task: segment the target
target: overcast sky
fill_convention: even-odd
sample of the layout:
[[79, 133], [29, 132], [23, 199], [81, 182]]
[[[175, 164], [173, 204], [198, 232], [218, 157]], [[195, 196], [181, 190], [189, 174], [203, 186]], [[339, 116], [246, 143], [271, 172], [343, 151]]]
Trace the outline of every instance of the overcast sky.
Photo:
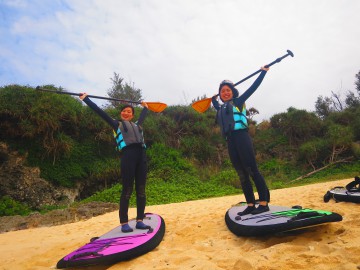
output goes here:
[[[210, 97], [218, 92], [218, 85], [224, 79], [238, 81], [291, 50], [296, 57], [288, 57], [271, 68], [260, 87], [247, 102], [247, 106], [257, 108], [260, 113], [255, 119], [259, 121], [266, 119], [277, 113], [284, 112], [291, 106], [313, 112], [317, 96], [330, 96], [332, 91], [345, 94], [347, 90], [355, 91], [355, 74], [360, 71], [360, 1], [356, 0], [233, 0], [39, 0], [0, 0], [0, 86], [15, 84], [35, 86], [49, 84], [63, 87], [69, 91], [107, 96], [114, 72], [141, 89], [145, 101], [159, 101], [172, 105], [189, 105], [193, 99], [203, 95]], [[238, 86], [240, 93], [248, 88], [254, 77]]]

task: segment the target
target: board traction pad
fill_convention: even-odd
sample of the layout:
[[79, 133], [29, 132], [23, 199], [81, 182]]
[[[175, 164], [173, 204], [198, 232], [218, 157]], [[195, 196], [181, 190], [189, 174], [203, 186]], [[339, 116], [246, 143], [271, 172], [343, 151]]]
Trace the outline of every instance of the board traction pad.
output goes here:
[[236, 220], [237, 213], [242, 211], [247, 207], [246, 203], [241, 203], [236, 205], [235, 205], [228, 210], [225, 215], [225, 221], [230, 231], [239, 236], [256, 236], [269, 235], [287, 231], [302, 229], [307, 227], [320, 225], [325, 223], [341, 221], [342, 220], [342, 216], [336, 213], [327, 211], [304, 208], [298, 209], [289, 207], [269, 205], [270, 211], [255, 215], [247, 215], [241, 216], [241, 220]]
[[151, 230], [139, 230], [135, 228], [136, 224], [136, 220], [130, 220], [129, 224], [135, 231], [128, 233], [121, 232], [121, 226], [119, 226], [99, 237], [94, 237], [86, 244], [62, 258], [57, 264], [57, 269], [80, 266], [101, 265], [107, 265], [134, 258], [144, 254], [152, 250], [159, 245], [163, 238], [165, 233], [165, 223], [161, 216], [155, 214], [147, 213], [144, 219], [144, 224], [151, 226]]

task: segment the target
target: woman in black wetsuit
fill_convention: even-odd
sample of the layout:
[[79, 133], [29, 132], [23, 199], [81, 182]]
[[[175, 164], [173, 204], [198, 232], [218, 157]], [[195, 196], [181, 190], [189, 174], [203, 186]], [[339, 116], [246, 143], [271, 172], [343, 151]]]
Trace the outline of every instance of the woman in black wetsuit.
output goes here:
[[143, 223], [146, 200], [145, 188], [146, 184], [147, 168], [145, 146], [143, 135], [141, 127], [148, 111], [147, 104], [143, 102], [141, 105], [144, 107], [137, 122], [132, 122], [134, 115], [134, 108], [130, 105], [125, 105], [120, 112], [120, 121], [112, 118], [108, 115], [87, 97], [87, 93], [83, 93], [79, 98], [82, 100], [111, 126], [114, 131], [114, 135], [117, 145], [117, 149], [122, 151], [121, 166], [122, 192], [121, 192], [119, 208], [119, 216], [122, 232], [132, 232], [133, 230], [128, 223], [128, 215], [129, 201], [133, 190], [134, 182], [135, 182], [137, 208], [136, 227], [138, 229], [148, 229], [151, 227]]
[[[246, 115], [245, 101], [254, 93], [261, 83], [269, 68], [261, 67], [262, 71], [253, 84], [240, 97], [238, 91], [231, 81], [225, 80], [220, 84], [219, 91], [219, 96], [223, 103], [221, 106], [217, 99], [217, 95], [212, 98], [212, 102], [214, 107], [217, 111], [216, 119], [222, 130], [222, 135], [227, 139], [228, 150], [231, 161], [240, 178], [242, 188], [248, 205], [243, 212], [238, 213], [239, 216], [250, 214], [258, 214], [264, 212], [269, 211], [268, 203], [270, 199], [269, 190], [263, 177], [260, 173], [257, 166], [251, 138], [248, 132], [248, 127]], [[250, 181], [250, 175], [253, 180], [257, 189], [259, 196], [259, 206], [255, 208], [255, 198], [251, 182]]]

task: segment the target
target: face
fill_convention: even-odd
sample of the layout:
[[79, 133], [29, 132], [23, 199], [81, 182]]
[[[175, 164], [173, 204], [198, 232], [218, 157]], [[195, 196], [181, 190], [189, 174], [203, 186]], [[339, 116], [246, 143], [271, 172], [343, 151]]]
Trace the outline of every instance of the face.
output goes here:
[[220, 98], [225, 102], [231, 100], [233, 97], [233, 93], [231, 89], [228, 85], [225, 85], [221, 88], [220, 93]]
[[122, 120], [127, 121], [131, 121], [133, 118], [134, 117], [132, 109], [129, 107], [124, 108], [120, 113], [120, 116]]

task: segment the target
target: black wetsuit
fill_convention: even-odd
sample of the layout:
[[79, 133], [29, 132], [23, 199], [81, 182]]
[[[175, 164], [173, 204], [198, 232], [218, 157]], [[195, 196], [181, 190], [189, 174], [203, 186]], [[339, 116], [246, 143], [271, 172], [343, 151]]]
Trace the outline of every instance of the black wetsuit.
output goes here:
[[[119, 215], [120, 223], [128, 223], [128, 214], [129, 202], [133, 189], [134, 183], [135, 181], [137, 212], [136, 220], [141, 220], [144, 218], [144, 214], [146, 202], [146, 195], [145, 191], [147, 172], [147, 166], [145, 148], [144, 143], [132, 143], [122, 148], [121, 168], [122, 190], [120, 198]], [[119, 121], [112, 118], [108, 115], [87, 97], [83, 101], [100, 116], [112, 127], [115, 132], [119, 129]], [[136, 123], [130, 122], [124, 123], [131, 127], [137, 126], [141, 126], [146, 116], [148, 109], [144, 108], [141, 113], [140, 117]]]
[[266, 71], [262, 71], [259, 76], [251, 86], [240, 96], [230, 101], [226, 102], [220, 106], [215, 97], [213, 97], [212, 102], [214, 107], [217, 111], [217, 121], [221, 127], [222, 133], [227, 140], [229, 156], [232, 163], [240, 179], [242, 188], [246, 199], [247, 203], [255, 203], [255, 198], [253, 188], [250, 179], [250, 175], [254, 182], [258, 192], [260, 201], [270, 201], [270, 196], [269, 191], [265, 181], [258, 169], [255, 157], [252, 141], [247, 129], [244, 125], [242, 129], [234, 130], [234, 119], [232, 107], [235, 106], [241, 110], [245, 102], [255, 91], [258, 88], [266, 74]]

